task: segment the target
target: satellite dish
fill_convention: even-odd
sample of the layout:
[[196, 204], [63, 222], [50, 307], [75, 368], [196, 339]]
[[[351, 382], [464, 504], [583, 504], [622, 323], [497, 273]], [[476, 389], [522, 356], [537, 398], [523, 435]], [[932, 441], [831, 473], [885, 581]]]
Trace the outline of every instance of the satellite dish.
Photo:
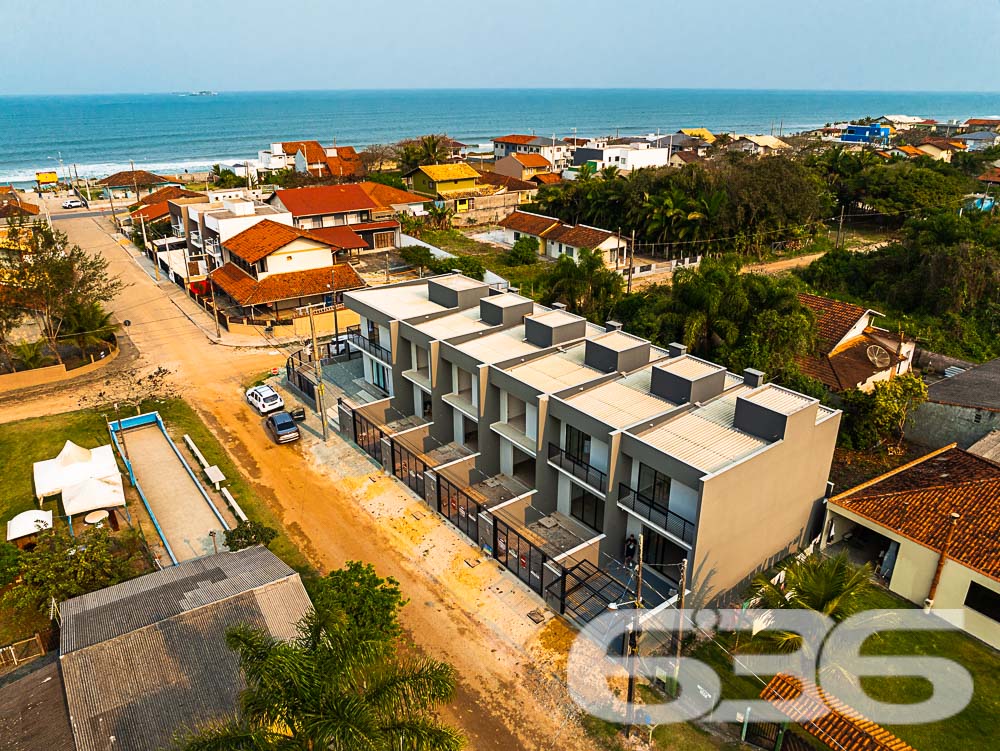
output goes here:
[[867, 358], [879, 369], [888, 367], [891, 361], [889, 353], [880, 345], [874, 344], [867, 347]]

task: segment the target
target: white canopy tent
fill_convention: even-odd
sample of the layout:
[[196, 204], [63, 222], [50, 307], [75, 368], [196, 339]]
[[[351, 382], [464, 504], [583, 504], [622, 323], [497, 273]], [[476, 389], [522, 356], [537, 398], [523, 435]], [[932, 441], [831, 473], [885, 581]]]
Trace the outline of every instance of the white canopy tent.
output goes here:
[[121, 475], [117, 472], [112, 476], [87, 479], [80, 483], [63, 489], [62, 494], [63, 506], [66, 514], [70, 517], [99, 509], [108, 509], [118, 507], [124, 507], [126, 503]]
[[53, 512], [49, 510], [28, 510], [17, 515], [7, 522], [7, 542], [32, 535], [44, 529], [52, 529]]
[[120, 473], [110, 444], [89, 450], [67, 440], [59, 455], [53, 459], [37, 462], [33, 466], [35, 491], [40, 503], [46, 497], [62, 493], [66, 514], [70, 516], [94, 510], [125, 506], [124, 490]]

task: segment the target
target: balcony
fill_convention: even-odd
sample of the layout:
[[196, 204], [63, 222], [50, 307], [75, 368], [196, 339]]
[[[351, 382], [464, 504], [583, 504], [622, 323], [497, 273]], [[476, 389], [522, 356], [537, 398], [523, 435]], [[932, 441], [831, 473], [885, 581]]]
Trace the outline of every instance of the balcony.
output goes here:
[[420, 368], [407, 370], [402, 372], [402, 377], [418, 386], [425, 391], [429, 393], [432, 389], [429, 367]]
[[388, 366], [392, 366], [391, 351], [383, 347], [379, 344], [366, 337], [359, 330], [347, 331], [347, 339], [349, 343], [379, 360]]
[[506, 421], [499, 421], [489, 425], [492, 431], [509, 440], [520, 449], [528, 453], [532, 456], [536, 456], [536, 440], [526, 434], [526, 422], [524, 413], [510, 418]]
[[192, 231], [189, 236], [191, 244], [198, 248], [202, 248], [203, 244], [202, 239], [200, 232]]
[[607, 492], [608, 483], [607, 473], [569, 454], [554, 443], [549, 443], [548, 462], [552, 465], [603, 494]]
[[222, 256], [221, 253], [221, 248], [218, 240], [214, 238], [210, 238], [205, 242], [204, 249], [205, 251], [217, 259], [221, 261]]
[[620, 484], [617, 505], [628, 512], [648, 523], [656, 529], [688, 545], [692, 545], [695, 538], [696, 524], [671, 511], [667, 507], [625, 484]]
[[442, 396], [445, 402], [471, 419], [478, 421], [479, 415], [478, 409], [472, 400], [472, 390], [457, 392], [453, 392]]
[[183, 225], [178, 225], [172, 224], [171, 229], [173, 236], [179, 238], [184, 238], [186, 234], [185, 229]]

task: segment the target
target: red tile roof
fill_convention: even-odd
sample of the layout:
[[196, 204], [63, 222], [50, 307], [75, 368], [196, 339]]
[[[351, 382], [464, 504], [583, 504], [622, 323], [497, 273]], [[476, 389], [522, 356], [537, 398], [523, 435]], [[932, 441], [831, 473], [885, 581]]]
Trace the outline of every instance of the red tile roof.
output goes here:
[[349, 225], [338, 226], [309, 230], [310, 235], [324, 241], [341, 250], [366, 249], [370, 247]]
[[531, 168], [542, 168], [551, 169], [552, 165], [551, 162], [539, 154], [531, 153], [515, 153], [510, 155], [523, 166]]
[[140, 199], [139, 203], [145, 205], [152, 205], [180, 198], [191, 198], [204, 196], [205, 194], [193, 191], [177, 186], [166, 186]]
[[925, 156], [925, 153], [916, 147], [908, 144], [903, 144], [905, 145], [898, 146], [897, 150], [902, 152], [911, 157]]
[[1000, 128], [1000, 119], [992, 118], [974, 118], [966, 121], [966, 126], [982, 126]]
[[811, 310], [816, 320], [816, 327], [823, 352], [829, 353], [859, 321], [868, 312], [859, 306], [825, 297], [806, 293], [798, 293], [798, 301]]
[[111, 175], [97, 182], [97, 184], [113, 187], [131, 187], [135, 185], [142, 187], [146, 187], [173, 182], [167, 178], [157, 175], [144, 170], [135, 170], [134, 173], [131, 171], [122, 171]]
[[1000, 183], [1000, 167], [995, 167], [980, 175], [977, 179], [980, 181], [990, 183]]
[[499, 222], [499, 226], [519, 232], [536, 236], [543, 236], [549, 231], [560, 224], [559, 220], [554, 218], [521, 211], [515, 211]]
[[332, 277], [338, 291], [352, 290], [366, 285], [353, 267], [345, 263], [304, 271], [269, 275], [259, 282], [230, 262], [210, 273], [211, 281], [241, 306], [265, 304], [279, 301], [330, 293]]
[[302, 151], [309, 165], [321, 163], [325, 163], [327, 157], [325, 148], [316, 140], [307, 140], [303, 141], [296, 141], [282, 142], [282, 147], [285, 154], [294, 156], [297, 152]]
[[169, 215], [169, 206], [166, 200], [150, 205], [143, 205], [131, 212], [131, 216], [138, 221], [141, 218], [148, 222], [155, 221], [164, 218]]
[[360, 157], [352, 146], [336, 146], [336, 156], [330, 156], [325, 159], [327, 168], [331, 176], [336, 177], [362, 177], [365, 173], [365, 169]]
[[478, 183], [504, 188], [509, 191], [533, 191], [538, 189], [538, 185], [531, 181], [527, 181], [493, 172], [476, 170], [479, 172]]
[[531, 180], [540, 184], [554, 184], [562, 182], [562, 179], [560, 175], [552, 172], [546, 172], [537, 174], [531, 177]]
[[503, 143], [519, 145], [525, 145], [534, 140], [537, 136], [518, 134], [512, 134], [499, 137], [493, 139], [494, 143]]
[[546, 238], [577, 248], [595, 248], [608, 239], [615, 236], [613, 232], [583, 225], [569, 226], [564, 225], [554, 229], [547, 234]]
[[[821, 353], [815, 356], [801, 356], [796, 358], [796, 363], [804, 374], [819, 380], [830, 389], [836, 392], [858, 387], [864, 384], [873, 376], [886, 370], [894, 370], [906, 358], [899, 357], [893, 349], [884, 343], [887, 338], [898, 342], [898, 337], [886, 332], [879, 331], [879, 338], [873, 336], [874, 330], [869, 326], [863, 333], [846, 344], [829, 353]], [[872, 346], [879, 346], [886, 351], [891, 360], [883, 369], [874, 364], [868, 356], [868, 349]]]
[[41, 209], [37, 205], [21, 200], [10, 200], [0, 205], [0, 218], [8, 218], [16, 216], [34, 216], [40, 214]]
[[916, 751], [911, 746], [812, 683], [800, 678], [778, 673], [761, 692], [761, 698], [774, 704], [793, 722], [798, 722], [806, 732], [822, 741], [825, 746], [843, 751]]
[[359, 223], [349, 225], [353, 231], [357, 232], [364, 231], [382, 230], [389, 229], [396, 229], [401, 226], [399, 220], [388, 220]]
[[389, 209], [394, 205], [411, 204], [418, 203], [422, 204], [428, 201], [427, 197], [416, 194], [390, 186], [374, 182], [366, 181], [357, 184], [381, 209]]
[[379, 208], [378, 204], [359, 186], [354, 184], [330, 186], [317, 186], [275, 191], [275, 195], [288, 210], [296, 217], [304, 216], [343, 213], [370, 210]]
[[265, 219], [255, 224], [224, 242], [223, 246], [231, 252], [249, 263], [254, 263], [284, 247], [293, 241], [302, 238], [311, 240], [318, 243], [329, 245], [326, 241], [306, 231]]
[[949, 558], [1000, 582], [1000, 465], [960, 449], [951, 444], [859, 486], [831, 498], [828, 504], [850, 511], [934, 551], [941, 553], [952, 520], [951, 513], [959, 514], [947, 554]]

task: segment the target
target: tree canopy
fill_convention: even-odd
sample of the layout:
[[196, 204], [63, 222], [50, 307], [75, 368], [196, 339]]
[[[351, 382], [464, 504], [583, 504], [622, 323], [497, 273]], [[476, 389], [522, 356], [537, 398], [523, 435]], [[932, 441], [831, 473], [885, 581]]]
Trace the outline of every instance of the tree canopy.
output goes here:
[[443, 662], [397, 654], [399, 630], [397, 616], [404, 603], [395, 580], [380, 578], [370, 565], [353, 562], [321, 579], [312, 588], [313, 610], [300, 622], [298, 638], [286, 644], [248, 626], [236, 626], [227, 633], [227, 645], [237, 653], [247, 688], [242, 692], [236, 717], [178, 736], [177, 746], [185, 751], [303, 749], [394, 751], [401, 748], [423, 751], [458, 751], [465, 742], [459, 733], [438, 720], [436, 706], [451, 699], [455, 689], [455, 671]]

